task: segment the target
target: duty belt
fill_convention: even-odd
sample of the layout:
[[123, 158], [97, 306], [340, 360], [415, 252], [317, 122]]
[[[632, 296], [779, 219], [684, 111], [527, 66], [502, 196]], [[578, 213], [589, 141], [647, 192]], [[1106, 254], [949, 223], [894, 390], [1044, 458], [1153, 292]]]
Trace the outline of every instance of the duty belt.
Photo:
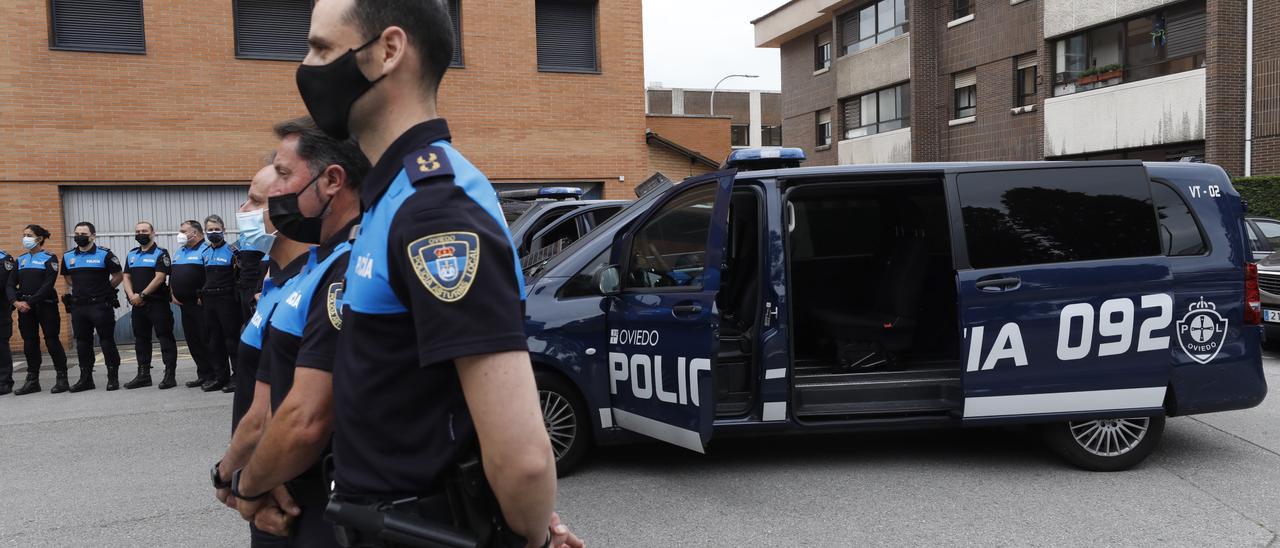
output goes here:
[[335, 523], [335, 538], [341, 546], [352, 548], [379, 546], [386, 542], [418, 547], [478, 547], [478, 541], [472, 533], [461, 530], [443, 520], [452, 521], [448, 496], [443, 494], [427, 497], [419, 497], [388, 501], [359, 497], [348, 497], [335, 493], [330, 496], [325, 512], [326, 518]]
[[86, 297], [79, 297], [72, 295], [69, 300], [71, 304], [75, 306], [90, 305], [104, 303], [108, 303], [113, 300], [114, 296]]
[[209, 288], [203, 288], [197, 291], [197, 296], [214, 296], [232, 293], [236, 288], [233, 286], [229, 287]]

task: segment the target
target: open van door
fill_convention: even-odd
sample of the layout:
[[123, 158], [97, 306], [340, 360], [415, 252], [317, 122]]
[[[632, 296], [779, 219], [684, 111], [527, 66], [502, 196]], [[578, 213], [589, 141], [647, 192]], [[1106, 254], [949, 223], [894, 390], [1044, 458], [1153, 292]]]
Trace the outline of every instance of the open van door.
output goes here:
[[718, 346], [719, 314], [714, 301], [720, 286], [721, 264], [726, 237], [730, 194], [736, 169], [688, 179], [661, 199], [613, 243], [611, 263], [618, 266], [606, 270], [600, 281], [602, 291], [609, 295], [607, 309], [609, 379], [613, 419], [619, 427], [702, 453], [710, 439], [715, 409], [712, 367]]

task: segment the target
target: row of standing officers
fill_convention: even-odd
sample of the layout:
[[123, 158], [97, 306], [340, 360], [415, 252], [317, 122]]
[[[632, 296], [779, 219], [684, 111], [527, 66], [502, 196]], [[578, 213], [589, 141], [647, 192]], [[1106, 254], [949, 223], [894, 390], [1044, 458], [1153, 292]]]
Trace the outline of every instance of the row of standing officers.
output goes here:
[[[42, 334], [56, 374], [51, 393], [79, 392], [96, 388], [93, 375], [97, 359], [93, 342], [96, 333], [107, 372], [107, 391], [119, 389], [120, 355], [115, 341], [116, 309], [120, 306], [119, 291], [122, 286], [130, 307], [138, 368], [136, 376], [123, 386], [128, 389], [151, 386], [153, 331], [160, 348], [165, 371], [159, 389], [176, 387], [177, 346], [174, 334], [175, 321], [170, 302], [179, 308], [188, 347], [198, 375], [185, 386], [210, 391], [234, 392], [238, 337], [243, 324], [252, 314], [255, 297], [261, 286], [263, 251], [242, 249], [227, 241], [223, 218], [210, 214], [203, 223], [190, 219], [179, 226], [173, 254], [159, 244], [153, 223], [141, 220], [135, 227], [137, 246], [130, 250], [123, 261], [110, 249], [96, 244], [96, 227], [87, 220], [74, 226], [74, 246], [58, 258], [45, 249], [51, 233], [41, 225], [31, 224], [23, 228], [23, 254], [14, 256], [0, 250], [0, 284], [5, 298], [0, 319], [0, 341], [11, 337], [15, 309], [27, 367], [25, 383], [14, 390], [13, 359], [7, 343], [0, 345], [0, 394], [23, 395], [42, 391], [39, 375], [43, 360], [40, 345]], [[60, 340], [61, 318], [59, 303], [70, 313], [80, 375], [75, 385], [69, 383], [67, 357]], [[70, 290], [60, 298], [54, 285], [59, 274], [67, 281]]]

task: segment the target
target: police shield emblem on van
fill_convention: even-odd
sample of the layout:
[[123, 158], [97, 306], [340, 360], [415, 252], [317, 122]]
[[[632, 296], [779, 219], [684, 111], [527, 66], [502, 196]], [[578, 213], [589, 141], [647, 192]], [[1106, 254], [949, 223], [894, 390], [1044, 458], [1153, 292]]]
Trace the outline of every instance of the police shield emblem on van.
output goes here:
[[1225, 338], [1228, 321], [1219, 314], [1214, 303], [1206, 302], [1202, 296], [1199, 301], [1191, 304], [1187, 313], [1177, 324], [1178, 339], [1181, 347], [1192, 359], [1201, 364], [1206, 364], [1213, 360], [1221, 350]]

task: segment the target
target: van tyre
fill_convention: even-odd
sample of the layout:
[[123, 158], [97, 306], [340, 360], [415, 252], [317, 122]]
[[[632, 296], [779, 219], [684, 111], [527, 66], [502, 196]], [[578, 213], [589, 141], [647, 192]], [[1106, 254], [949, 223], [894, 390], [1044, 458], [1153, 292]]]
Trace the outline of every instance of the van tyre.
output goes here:
[[556, 460], [557, 476], [564, 476], [571, 472], [585, 456], [592, 444], [592, 427], [586, 406], [576, 388], [569, 382], [554, 373], [541, 371], [534, 373], [539, 392], [539, 398], [544, 420]]
[[1140, 463], [1152, 453], [1161, 439], [1165, 424], [1165, 416], [1158, 416], [1062, 422], [1045, 425], [1042, 430], [1046, 442], [1053, 451], [1072, 464], [1085, 470], [1105, 472], [1126, 470]]

